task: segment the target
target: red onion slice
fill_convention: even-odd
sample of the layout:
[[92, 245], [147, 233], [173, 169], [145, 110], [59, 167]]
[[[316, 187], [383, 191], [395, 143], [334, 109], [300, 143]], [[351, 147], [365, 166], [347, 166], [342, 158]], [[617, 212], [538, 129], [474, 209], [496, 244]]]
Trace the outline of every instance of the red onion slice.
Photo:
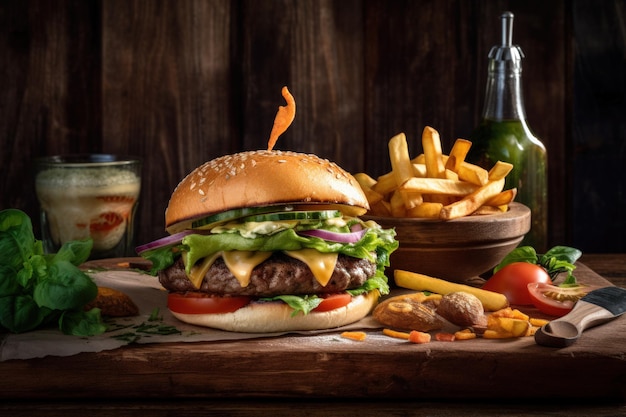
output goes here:
[[136, 252], [140, 255], [144, 252], [150, 250], [173, 245], [180, 243], [185, 236], [199, 232], [196, 230], [186, 230], [181, 232], [155, 240], [146, 244], [142, 245], [136, 247]]
[[367, 230], [367, 229], [358, 230], [353, 232], [345, 233], [334, 232], [326, 230], [320, 229], [316, 229], [314, 230], [307, 230], [298, 232], [300, 235], [313, 237], [317, 237], [325, 240], [342, 243], [354, 243], [359, 241], [363, 237]]

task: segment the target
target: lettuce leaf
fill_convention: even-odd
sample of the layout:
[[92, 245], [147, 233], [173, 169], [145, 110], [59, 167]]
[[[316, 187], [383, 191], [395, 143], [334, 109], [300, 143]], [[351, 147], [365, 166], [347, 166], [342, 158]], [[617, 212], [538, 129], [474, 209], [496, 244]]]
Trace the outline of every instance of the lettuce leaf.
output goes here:
[[[86, 336], [103, 333], [104, 329], [99, 311], [84, 312], [83, 307], [97, 295], [97, 285], [77, 267], [88, 259], [93, 243], [91, 239], [69, 242], [63, 245], [57, 254], [44, 254], [42, 242], [34, 238], [31, 219], [23, 212], [16, 209], [0, 210], [0, 328], [16, 333], [20, 333], [33, 330], [58, 320], [60, 330], [67, 334]], [[72, 320], [62, 320], [63, 317], [72, 317]]]

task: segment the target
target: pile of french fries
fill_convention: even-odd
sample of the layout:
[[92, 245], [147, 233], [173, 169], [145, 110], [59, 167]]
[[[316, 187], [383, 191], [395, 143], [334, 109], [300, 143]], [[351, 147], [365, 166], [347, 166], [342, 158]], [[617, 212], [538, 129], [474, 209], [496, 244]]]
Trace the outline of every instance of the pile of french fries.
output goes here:
[[389, 140], [389, 153], [392, 171], [375, 179], [364, 173], [354, 174], [369, 202], [371, 215], [388, 217], [425, 218], [448, 220], [476, 214], [491, 214], [507, 211], [509, 203], [513, 201], [517, 193], [517, 188], [504, 190], [505, 178], [514, 166], [510, 163], [499, 161], [488, 171], [465, 160], [472, 143], [464, 139], [457, 139], [448, 155], [443, 154], [441, 140], [438, 132], [428, 125], [422, 133], [422, 143], [423, 153], [411, 160], [405, 133], [400, 133]]

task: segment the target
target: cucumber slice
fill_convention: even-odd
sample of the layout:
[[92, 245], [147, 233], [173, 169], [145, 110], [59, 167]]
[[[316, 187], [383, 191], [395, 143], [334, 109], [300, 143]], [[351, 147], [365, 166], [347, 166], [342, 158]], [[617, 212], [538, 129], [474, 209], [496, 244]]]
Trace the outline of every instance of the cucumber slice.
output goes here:
[[287, 204], [272, 206], [242, 208], [234, 209], [210, 215], [202, 218], [184, 221], [171, 226], [167, 229], [170, 234], [177, 233], [186, 229], [210, 229], [220, 224], [250, 216], [262, 214], [275, 213], [285, 213], [306, 211], [317, 212], [329, 211], [340, 214], [328, 218], [340, 217], [342, 212], [352, 216], [357, 216], [363, 214], [366, 210], [359, 207], [349, 206], [334, 204]]
[[209, 229], [218, 224], [234, 220], [251, 215], [265, 213], [274, 212], [278, 210], [286, 210], [288, 206], [275, 206], [277, 207], [268, 206], [266, 207], [262, 207], [240, 208], [218, 213], [193, 221], [190, 228], [197, 229]]
[[248, 216], [242, 219], [243, 222], [260, 222], [269, 221], [308, 220], [323, 220], [342, 217], [342, 212], [335, 210], [324, 210], [322, 211], [288, 211], [259, 214]]

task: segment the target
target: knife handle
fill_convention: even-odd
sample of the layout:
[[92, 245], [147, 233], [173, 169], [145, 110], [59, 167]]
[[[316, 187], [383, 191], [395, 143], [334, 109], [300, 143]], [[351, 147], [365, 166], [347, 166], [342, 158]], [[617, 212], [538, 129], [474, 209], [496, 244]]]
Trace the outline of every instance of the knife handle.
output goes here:
[[574, 343], [580, 336], [584, 330], [606, 322], [616, 317], [611, 312], [597, 305], [580, 300], [568, 314], [558, 319], [553, 320], [542, 327], [535, 333], [535, 340], [538, 344], [551, 347], [567, 347]]

